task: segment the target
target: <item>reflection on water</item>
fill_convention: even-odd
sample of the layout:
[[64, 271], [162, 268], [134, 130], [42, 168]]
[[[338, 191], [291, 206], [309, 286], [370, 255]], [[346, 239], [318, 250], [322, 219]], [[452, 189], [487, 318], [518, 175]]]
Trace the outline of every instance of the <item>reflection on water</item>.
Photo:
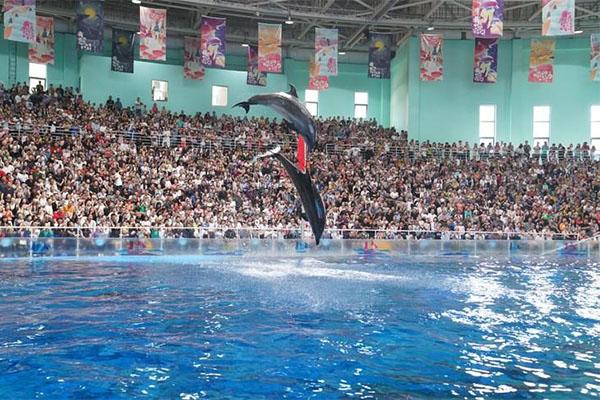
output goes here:
[[0, 266], [0, 397], [5, 398], [245, 398], [420, 398], [561, 398], [600, 397], [600, 265], [583, 259], [556, 258], [543, 260], [431, 261], [324, 260], [234, 261], [184, 263], [172, 259], [143, 263], [122, 262], [109, 264], [44, 261]]

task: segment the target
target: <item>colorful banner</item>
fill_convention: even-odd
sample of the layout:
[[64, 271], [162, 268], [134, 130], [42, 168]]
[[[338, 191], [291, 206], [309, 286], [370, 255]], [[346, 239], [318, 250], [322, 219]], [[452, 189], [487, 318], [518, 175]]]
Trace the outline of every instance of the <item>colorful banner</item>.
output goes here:
[[309, 61], [309, 80], [308, 89], [313, 90], [324, 90], [328, 89], [329, 85], [329, 81], [328, 76], [320, 76], [319, 74], [320, 70], [319, 66], [315, 61], [315, 57], [311, 57]]
[[369, 67], [368, 76], [369, 78], [384, 79], [390, 79], [391, 47], [391, 36], [388, 34], [370, 34], [369, 61]]
[[271, 24], [259, 23], [258, 28], [259, 46], [258, 50], [259, 66], [259, 71], [266, 72], [278, 73], [282, 72], [282, 57], [281, 48], [282, 28], [280, 24]]
[[575, 0], [542, 0], [542, 23], [542, 36], [551, 36], [570, 35], [574, 34]]
[[503, 36], [504, 3], [504, 0], [473, 0], [472, 5], [472, 29], [473, 35], [477, 38], [497, 38]]
[[134, 67], [134, 46], [135, 32], [127, 31], [113, 28], [112, 33], [112, 55], [111, 70], [119, 72], [133, 73]]
[[591, 58], [590, 56], [591, 64], [591, 69], [590, 76], [592, 81], [596, 81], [600, 82], [600, 33], [595, 33], [597, 34], [592, 34], [590, 39], [591, 43]]
[[205, 75], [205, 69], [202, 62], [201, 40], [197, 37], [184, 37], [184, 78], [192, 80], [202, 80]]
[[201, 33], [202, 64], [205, 66], [215, 68], [225, 68], [225, 47], [226, 19], [222, 18], [210, 17], [202, 16]]
[[247, 74], [247, 84], [255, 86], [267, 86], [267, 74], [259, 71], [258, 66], [258, 48], [255, 46], [248, 46]]
[[54, 46], [55, 42], [54, 25], [54, 18], [50, 17], [44, 17], [38, 16], [36, 19], [36, 42], [29, 44], [28, 57], [30, 62], [44, 64], [54, 64], [55, 55]]
[[140, 6], [140, 26], [139, 35], [140, 37], [139, 52], [140, 59], [156, 61], [166, 61], [166, 46], [167, 38], [166, 27], [167, 10], [151, 8]]
[[104, 14], [103, 1], [93, 0], [81, 0], [78, 4], [76, 19], [77, 19], [77, 46], [78, 50], [94, 53], [101, 53], [103, 49], [104, 33]]
[[338, 29], [330, 29], [316, 28], [315, 41], [315, 57], [316, 63], [319, 69], [319, 76], [337, 76], [338, 68]]
[[530, 59], [530, 63], [528, 81], [538, 83], [551, 83], [553, 80], [553, 66], [555, 47], [555, 40], [549, 39], [544, 40], [532, 39], [531, 42]]
[[35, 43], [36, 21], [36, 5], [35, 0], [5, 0], [3, 8], [4, 16], [4, 39], [8, 40], [31, 43]]
[[420, 39], [420, 77], [421, 81], [439, 81], [443, 80], [443, 74], [444, 70], [443, 63], [443, 38], [441, 35], [421, 34]]
[[498, 45], [499, 39], [488, 39], [476, 38], [475, 41], [473, 78], [473, 82], [480, 83], [495, 83], [497, 80]]

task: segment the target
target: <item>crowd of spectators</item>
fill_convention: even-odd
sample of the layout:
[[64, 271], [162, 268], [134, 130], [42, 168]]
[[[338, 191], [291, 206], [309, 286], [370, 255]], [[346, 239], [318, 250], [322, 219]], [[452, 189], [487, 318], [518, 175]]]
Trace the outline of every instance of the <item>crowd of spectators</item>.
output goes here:
[[[155, 103], [148, 111], [139, 98], [132, 107], [124, 107], [120, 100], [111, 98], [101, 106], [86, 103], [76, 89], [56, 87], [30, 89], [24, 84], [7, 89], [0, 86], [0, 124], [0, 223], [3, 233], [24, 232], [18, 227], [41, 226], [48, 235], [53, 227], [64, 227], [52, 234], [74, 235], [79, 225], [86, 236], [101, 232], [117, 236], [115, 227], [133, 227], [127, 232], [152, 236], [165, 235], [164, 227], [192, 227], [168, 232], [188, 236], [205, 236], [215, 227], [271, 229], [294, 233], [303, 222], [293, 186], [278, 163], [269, 159], [253, 162], [253, 151], [279, 140], [290, 141], [285, 151], [292, 151], [292, 141], [283, 124], [264, 118], [239, 118], [209, 114], [188, 115], [159, 110]], [[337, 119], [318, 120], [320, 145], [310, 158], [313, 175], [328, 210], [327, 229], [433, 231], [425, 236], [463, 235], [467, 231], [552, 233], [588, 237], [600, 231], [600, 162], [593, 160], [598, 155], [587, 144], [572, 146], [513, 144], [484, 145], [421, 143], [409, 140], [406, 133], [380, 127], [374, 122]]]

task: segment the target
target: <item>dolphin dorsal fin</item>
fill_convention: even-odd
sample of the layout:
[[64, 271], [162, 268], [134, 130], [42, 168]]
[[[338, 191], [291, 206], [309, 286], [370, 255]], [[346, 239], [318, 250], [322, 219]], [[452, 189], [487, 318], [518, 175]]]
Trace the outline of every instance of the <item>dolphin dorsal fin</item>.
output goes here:
[[289, 90], [288, 94], [295, 98], [299, 98], [298, 97], [297, 91], [294, 85], [290, 84], [290, 92]]

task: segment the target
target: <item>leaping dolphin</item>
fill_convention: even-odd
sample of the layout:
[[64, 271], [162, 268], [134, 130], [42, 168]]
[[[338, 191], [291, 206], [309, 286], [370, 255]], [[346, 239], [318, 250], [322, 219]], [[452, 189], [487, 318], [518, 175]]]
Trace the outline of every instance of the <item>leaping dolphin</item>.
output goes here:
[[254, 160], [266, 157], [273, 157], [279, 160], [290, 177], [294, 185], [300, 196], [304, 211], [315, 238], [316, 244], [319, 245], [321, 237], [325, 228], [326, 218], [326, 210], [321, 197], [311, 179], [310, 172], [303, 173], [297, 168], [284, 156], [280, 152], [281, 148], [278, 146], [275, 148], [255, 157]]
[[290, 85], [290, 91], [286, 93], [282, 92], [256, 95], [246, 101], [235, 104], [233, 107], [243, 107], [248, 114], [251, 105], [263, 105], [271, 108], [283, 117], [300, 135], [304, 137], [309, 153], [313, 149], [317, 142], [317, 132], [315, 124], [310, 113], [302, 102], [299, 101], [296, 89], [293, 85]]

